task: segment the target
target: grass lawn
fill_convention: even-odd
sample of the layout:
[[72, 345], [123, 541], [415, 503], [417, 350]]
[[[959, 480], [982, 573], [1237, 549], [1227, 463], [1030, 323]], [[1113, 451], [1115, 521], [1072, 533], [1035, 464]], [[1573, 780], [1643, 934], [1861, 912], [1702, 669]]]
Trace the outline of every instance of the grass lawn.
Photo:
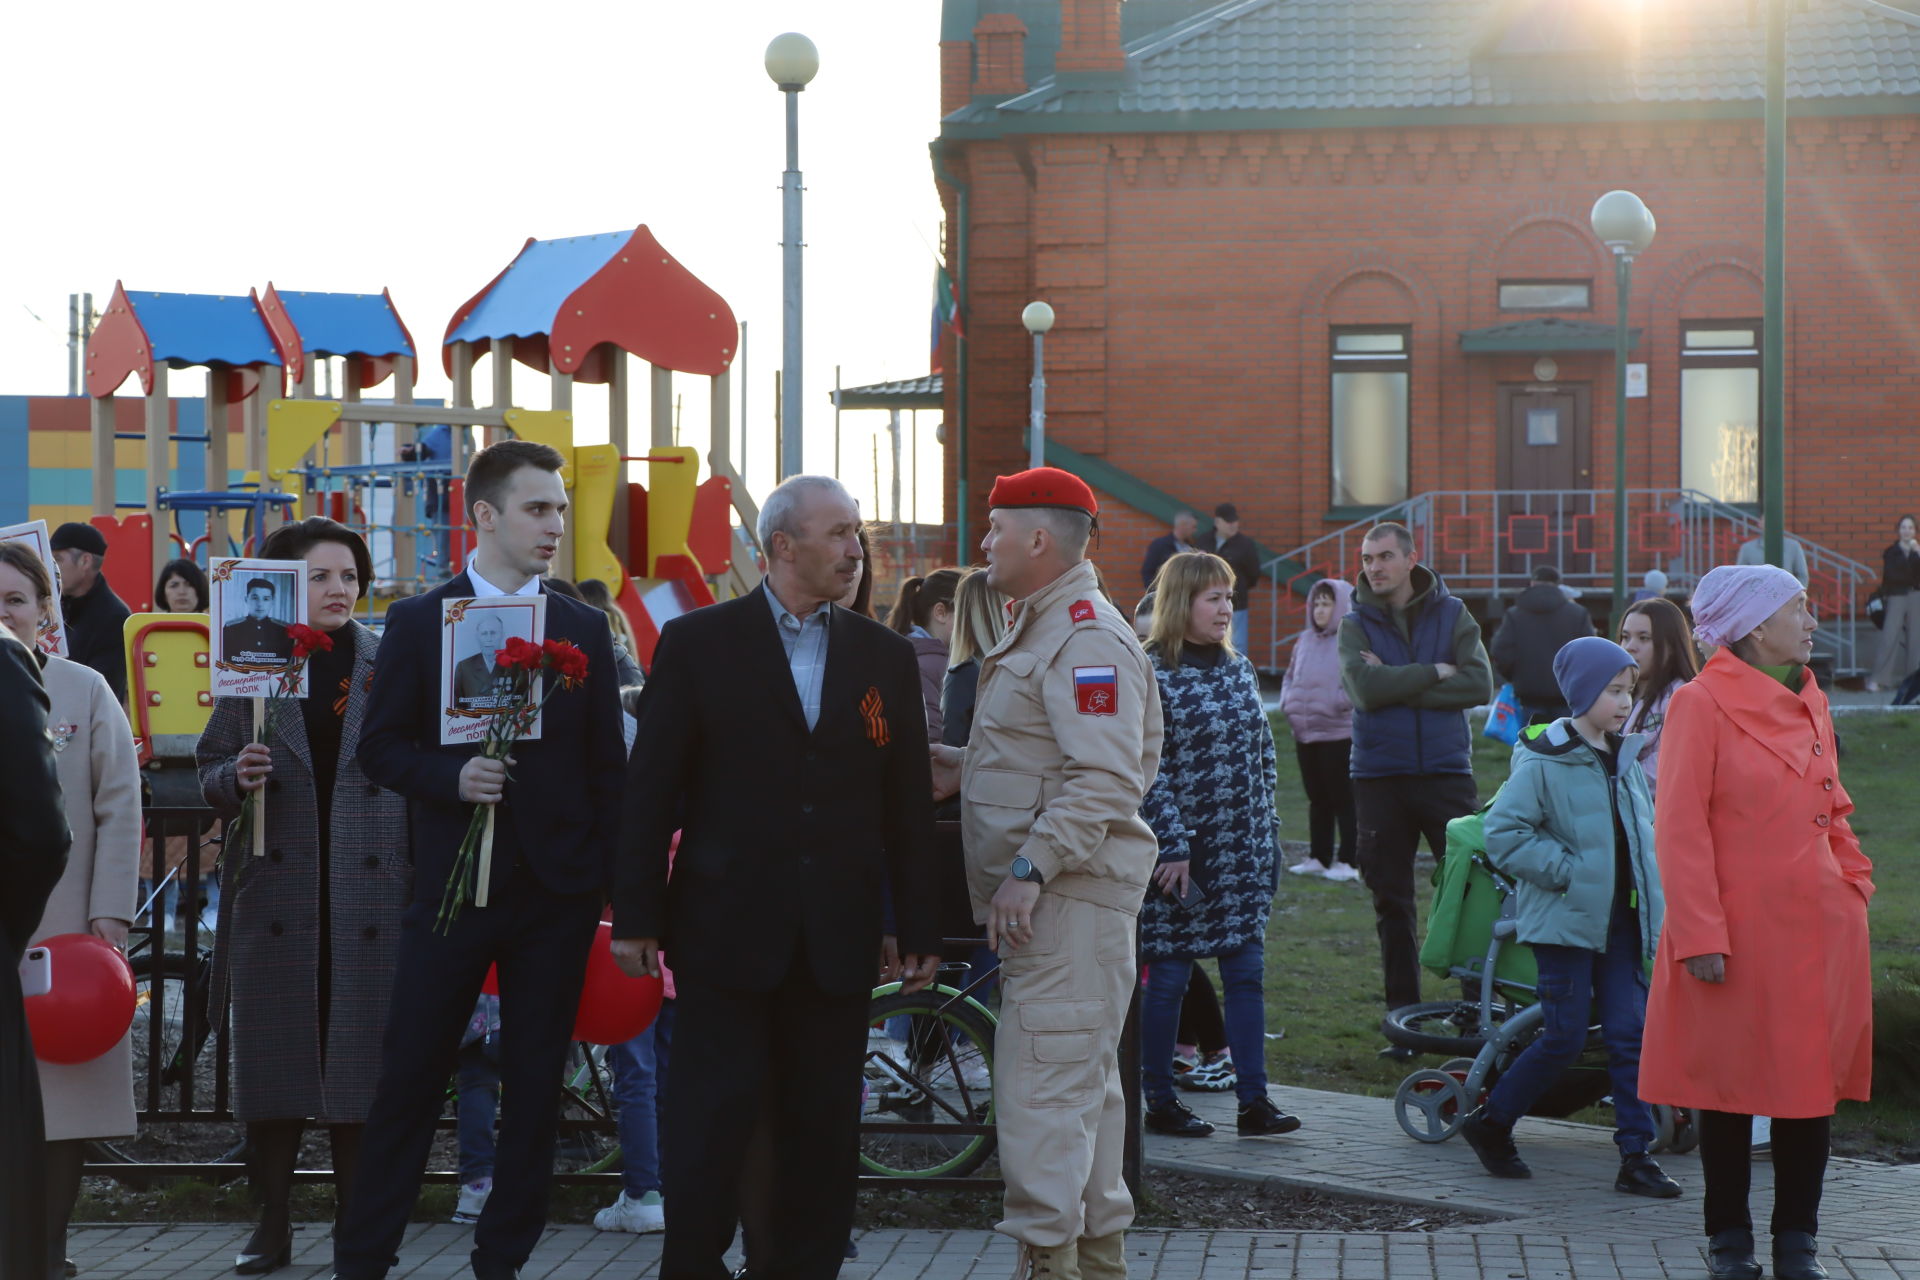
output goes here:
[[[1854, 822], [1866, 852], [1875, 862], [1878, 891], [1870, 912], [1881, 1047], [1875, 1102], [1843, 1105], [1835, 1123], [1835, 1151], [1920, 1161], [1920, 947], [1920, 867], [1914, 856], [1914, 835], [1920, 832], [1920, 789], [1914, 786], [1914, 756], [1920, 752], [1920, 719], [1910, 715], [1851, 714], [1838, 719], [1842, 739], [1841, 776], [1857, 806]], [[1363, 886], [1284, 875], [1266, 946], [1269, 1031], [1285, 1029], [1284, 1039], [1269, 1042], [1268, 1067], [1274, 1082], [1389, 1097], [1411, 1067], [1378, 1059], [1383, 992], [1370, 897]], [[1273, 717], [1280, 758], [1277, 804], [1286, 840], [1305, 840], [1308, 816], [1285, 719]], [[1510, 748], [1475, 735], [1474, 765], [1483, 803], [1507, 777]], [[1453, 985], [1427, 974], [1423, 998], [1442, 999], [1458, 994]], [[1431, 893], [1423, 865], [1419, 886], [1423, 919]], [[1414, 1066], [1439, 1066], [1435, 1058], [1416, 1060]]]

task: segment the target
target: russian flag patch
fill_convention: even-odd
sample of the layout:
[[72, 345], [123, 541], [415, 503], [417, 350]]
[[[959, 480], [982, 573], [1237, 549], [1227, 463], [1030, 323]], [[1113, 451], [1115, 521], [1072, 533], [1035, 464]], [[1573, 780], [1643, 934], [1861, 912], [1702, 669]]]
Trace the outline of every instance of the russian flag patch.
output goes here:
[[1117, 715], [1117, 670], [1113, 665], [1072, 668], [1077, 710], [1084, 715]]

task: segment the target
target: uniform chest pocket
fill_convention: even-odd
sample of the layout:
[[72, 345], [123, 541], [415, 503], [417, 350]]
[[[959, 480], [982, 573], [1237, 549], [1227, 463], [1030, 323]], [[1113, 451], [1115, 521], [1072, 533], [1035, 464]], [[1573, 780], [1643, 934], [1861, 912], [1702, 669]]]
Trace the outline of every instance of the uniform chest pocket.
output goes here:
[[975, 717], [988, 725], [1027, 724], [1032, 718], [1022, 710], [1023, 704], [1031, 703], [1035, 696], [1032, 682], [1039, 658], [1030, 653], [1014, 652], [995, 660], [993, 670], [987, 675]]

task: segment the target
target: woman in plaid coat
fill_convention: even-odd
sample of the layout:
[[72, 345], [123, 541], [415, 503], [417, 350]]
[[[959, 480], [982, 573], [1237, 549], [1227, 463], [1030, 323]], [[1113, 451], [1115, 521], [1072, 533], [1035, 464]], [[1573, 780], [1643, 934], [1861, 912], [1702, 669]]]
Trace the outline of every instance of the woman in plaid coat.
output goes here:
[[264, 798], [264, 856], [233, 840], [225, 852], [214, 983], [215, 1009], [231, 1000], [235, 1114], [246, 1123], [253, 1154], [250, 1176], [263, 1202], [262, 1221], [235, 1265], [245, 1275], [285, 1266], [291, 1246], [290, 1189], [304, 1126], [309, 1120], [330, 1127], [338, 1205], [349, 1200], [360, 1135], [375, 1089], [402, 911], [411, 893], [404, 799], [368, 781], [355, 758], [378, 641], [350, 616], [371, 577], [370, 557], [360, 536], [333, 521], [315, 518], [277, 530], [262, 547], [262, 558], [306, 561], [309, 623], [334, 643], [307, 658], [308, 698], [275, 706], [270, 746], [253, 741], [250, 699], [219, 699], [197, 748], [203, 794], [231, 825], [249, 791]]

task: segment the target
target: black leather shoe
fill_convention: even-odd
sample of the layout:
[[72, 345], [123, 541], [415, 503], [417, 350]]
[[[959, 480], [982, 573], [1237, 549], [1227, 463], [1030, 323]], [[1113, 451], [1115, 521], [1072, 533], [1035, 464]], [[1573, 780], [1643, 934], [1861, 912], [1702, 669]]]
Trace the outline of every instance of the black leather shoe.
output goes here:
[[1296, 1117], [1283, 1112], [1268, 1098], [1263, 1097], [1254, 1103], [1240, 1105], [1237, 1116], [1237, 1132], [1239, 1136], [1267, 1136], [1291, 1133], [1301, 1128], [1301, 1121]]
[[1709, 1242], [1708, 1260], [1710, 1280], [1760, 1280], [1763, 1272], [1755, 1257], [1753, 1232], [1749, 1229], [1739, 1228], [1714, 1233]]
[[1176, 1097], [1153, 1105], [1144, 1113], [1143, 1124], [1150, 1131], [1169, 1136], [1198, 1138], [1213, 1135], [1216, 1127], [1199, 1117]]
[[1816, 1258], [1816, 1238], [1807, 1232], [1789, 1231], [1776, 1234], [1773, 1238], [1773, 1274], [1776, 1280], [1827, 1280], [1829, 1273]]
[[495, 1255], [488, 1254], [479, 1249], [474, 1249], [469, 1256], [473, 1275], [478, 1280], [518, 1280], [519, 1272], [518, 1268]]
[[261, 1248], [253, 1239], [249, 1241], [248, 1251], [237, 1255], [234, 1269], [237, 1274], [248, 1275], [263, 1275], [290, 1265], [292, 1241], [291, 1234], [276, 1247]]
[[1683, 1193], [1681, 1186], [1663, 1171], [1648, 1154], [1639, 1153], [1623, 1158], [1615, 1184], [1616, 1191], [1653, 1198], [1679, 1198]]
[[1461, 1132], [1487, 1172], [1494, 1177], [1512, 1179], [1531, 1178], [1531, 1169], [1519, 1156], [1512, 1139], [1512, 1127], [1500, 1125], [1488, 1119], [1483, 1107], [1473, 1112], [1462, 1124]]

